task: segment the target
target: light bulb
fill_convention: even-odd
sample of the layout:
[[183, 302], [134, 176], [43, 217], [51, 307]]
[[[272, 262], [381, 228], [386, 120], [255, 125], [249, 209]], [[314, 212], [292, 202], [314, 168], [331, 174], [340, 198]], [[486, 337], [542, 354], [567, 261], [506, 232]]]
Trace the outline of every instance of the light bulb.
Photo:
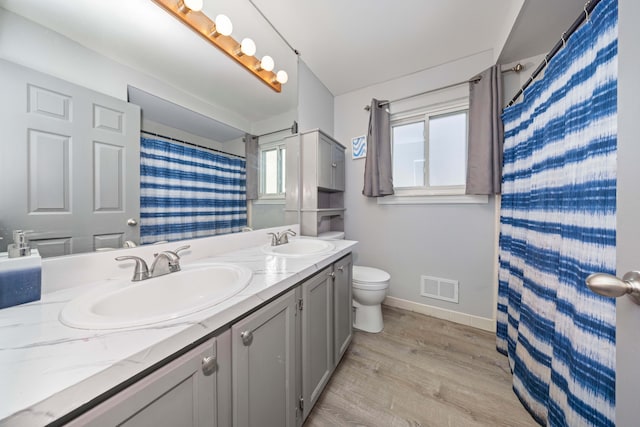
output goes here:
[[231, 20], [225, 15], [221, 14], [216, 16], [215, 21], [215, 35], [222, 34], [220, 35], [228, 36], [232, 33], [233, 27]]
[[[241, 54], [249, 56], [253, 56], [256, 52], [256, 47], [255, 43], [252, 39], [248, 38], [244, 38], [241, 43], [240, 50]], [[240, 53], [239, 56], [241, 56]]]
[[269, 72], [273, 70], [275, 65], [274, 62], [273, 58], [267, 55], [266, 55], [264, 56], [263, 56], [260, 62], [259, 68], [261, 69]]
[[183, 2], [184, 6], [190, 10], [190, 11], [197, 12], [201, 11], [203, 7], [203, 0], [183, 0]]
[[288, 79], [288, 75], [285, 70], [281, 70], [277, 72], [276, 77], [276, 81], [280, 83], [280, 84], [284, 84], [287, 83]]

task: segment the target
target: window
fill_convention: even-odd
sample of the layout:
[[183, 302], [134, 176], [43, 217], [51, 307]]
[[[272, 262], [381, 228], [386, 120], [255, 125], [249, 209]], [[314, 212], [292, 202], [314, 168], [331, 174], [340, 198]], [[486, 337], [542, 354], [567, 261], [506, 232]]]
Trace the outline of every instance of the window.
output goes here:
[[260, 146], [260, 198], [284, 198], [285, 194], [285, 172], [286, 150], [285, 145], [282, 140], [277, 142], [265, 144]]
[[391, 127], [394, 189], [397, 195], [417, 196], [422, 195], [464, 194], [466, 177], [467, 140], [468, 106], [467, 103], [436, 108], [425, 109], [417, 113], [392, 115]]

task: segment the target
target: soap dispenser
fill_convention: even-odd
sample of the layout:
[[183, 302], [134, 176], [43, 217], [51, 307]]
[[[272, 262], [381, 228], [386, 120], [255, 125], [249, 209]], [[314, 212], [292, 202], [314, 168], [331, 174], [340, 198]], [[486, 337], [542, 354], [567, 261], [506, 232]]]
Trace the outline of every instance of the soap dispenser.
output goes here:
[[13, 239], [14, 243], [9, 244], [7, 248], [9, 258], [14, 258], [27, 256], [31, 255], [31, 249], [28, 243], [28, 239], [26, 235], [27, 231], [19, 230], [13, 230]]
[[13, 234], [14, 243], [9, 244], [6, 252], [0, 253], [0, 309], [38, 300], [41, 298], [41, 291], [42, 261], [37, 249], [31, 249], [26, 235], [27, 231], [19, 230], [15, 230]]

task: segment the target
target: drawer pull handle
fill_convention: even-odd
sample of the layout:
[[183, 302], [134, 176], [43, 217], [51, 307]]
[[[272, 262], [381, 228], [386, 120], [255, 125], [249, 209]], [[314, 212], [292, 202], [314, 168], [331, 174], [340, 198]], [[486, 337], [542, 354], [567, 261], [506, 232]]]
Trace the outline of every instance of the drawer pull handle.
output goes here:
[[342, 265], [337, 268], [340, 272], [342, 272], [344, 271], [344, 266]]
[[211, 356], [208, 356], [203, 358], [202, 363], [202, 370], [205, 376], [209, 376], [216, 372], [217, 368], [217, 362], [215, 357]]

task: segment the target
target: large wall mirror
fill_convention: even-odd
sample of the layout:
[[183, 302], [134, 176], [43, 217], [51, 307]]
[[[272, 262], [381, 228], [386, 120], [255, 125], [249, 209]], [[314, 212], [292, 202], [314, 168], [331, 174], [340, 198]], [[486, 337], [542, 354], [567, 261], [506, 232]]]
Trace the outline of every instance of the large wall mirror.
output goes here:
[[[256, 57], [271, 56], [275, 61], [275, 70], [284, 69], [290, 77], [279, 94], [150, 0], [101, 0], [83, 1], [53, 0], [0, 0], [0, 68], [5, 85], [0, 113], [12, 119], [0, 128], [0, 167], [3, 171], [0, 207], [0, 251], [5, 251], [14, 228], [33, 229], [32, 241], [49, 241], [52, 254], [85, 252], [119, 245], [125, 237], [115, 238], [105, 232], [103, 241], [87, 230], [93, 222], [107, 222], [107, 216], [72, 217], [76, 199], [87, 198], [94, 210], [106, 202], [92, 193], [82, 194], [71, 186], [72, 179], [96, 180], [95, 167], [108, 171], [122, 160], [114, 142], [103, 138], [82, 163], [69, 165], [77, 156], [75, 150], [83, 139], [92, 140], [91, 134], [68, 137], [64, 127], [41, 133], [30, 119], [16, 120], [12, 108], [44, 108], [45, 121], [59, 114], [69, 122], [86, 114], [92, 124], [121, 129], [124, 135], [134, 120], [114, 113], [126, 109], [111, 106], [111, 100], [133, 106], [131, 114], [139, 120], [139, 130], [133, 132], [138, 145], [142, 136], [184, 141], [237, 156], [245, 156], [244, 134], [269, 134], [269, 141], [291, 135], [289, 129], [297, 118], [298, 57], [273, 29], [249, 0], [205, 0], [202, 12], [212, 19], [223, 13], [233, 22], [233, 36], [237, 41], [249, 36], [257, 46]], [[262, 205], [249, 210], [249, 225], [255, 228], [278, 225], [283, 218], [281, 205]], [[39, 194], [34, 194], [35, 169], [48, 170], [51, 177], [61, 170], [62, 188], [42, 191], [50, 187], [41, 182]], [[119, 183], [122, 188], [103, 187], [104, 194], [111, 190], [125, 194], [139, 185], [139, 177]], [[139, 220], [139, 213], [122, 211], [115, 221]], [[39, 200], [51, 200], [52, 212], [44, 212], [34, 208]], [[55, 221], [40, 223], [34, 227], [32, 219], [52, 213]], [[33, 78], [36, 83], [25, 80], [28, 90], [16, 90], [19, 85], [5, 82]], [[101, 102], [92, 101], [82, 108], [85, 91]], [[66, 215], [69, 219], [63, 227], [58, 220]], [[78, 88], [82, 89], [76, 96], [67, 96]]]

